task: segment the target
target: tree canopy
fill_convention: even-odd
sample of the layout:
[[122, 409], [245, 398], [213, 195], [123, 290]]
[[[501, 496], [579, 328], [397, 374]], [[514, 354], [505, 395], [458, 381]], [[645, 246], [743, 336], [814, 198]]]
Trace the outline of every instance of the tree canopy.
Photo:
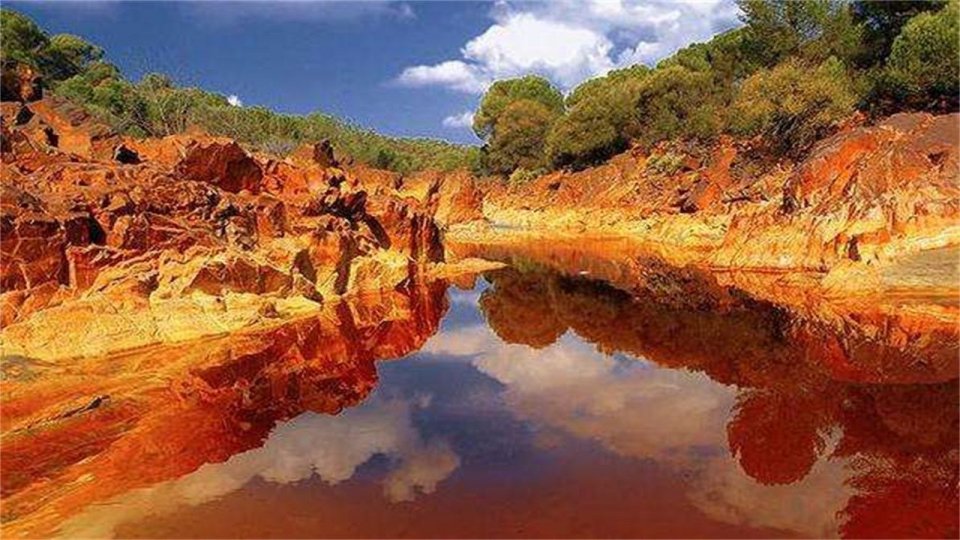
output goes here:
[[960, 12], [957, 1], [953, 1], [945, 8], [935, 13], [923, 12], [910, 19], [903, 27], [901, 32], [893, 41], [885, 72], [886, 81], [895, 98], [920, 108], [953, 109], [957, 107], [958, 72], [960, 72], [960, 48], [957, 43], [960, 32]]
[[528, 75], [520, 78], [501, 80], [494, 83], [485, 94], [474, 116], [473, 128], [477, 135], [483, 139], [490, 137], [494, 132], [497, 122], [511, 104], [520, 100], [528, 100], [542, 104], [551, 114], [560, 114], [563, 110], [563, 94], [545, 78], [534, 75]]
[[255, 149], [283, 154], [302, 143], [330, 140], [340, 152], [361, 162], [382, 168], [405, 172], [431, 168], [444, 169], [475, 168], [479, 157], [479, 149], [426, 139], [403, 139], [387, 137], [321, 113], [303, 116], [279, 114], [261, 107], [238, 107], [231, 105], [223, 95], [194, 88], [179, 87], [168, 75], [154, 73], [146, 75], [138, 82], [127, 81], [115, 66], [104, 60], [105, 54], [101, 48], [74, 35], [64, 34], [50, 36], [24, 15], [5, 8], [0, 10], [0, 58], [28, 64], [39, 70], [48, 89], [93, 113], [122, 132], [136, 136], [161, 136], [181, 132], [192, 126], [198, 126], [214, 134], [229, 136]]
[[[540, 163], [553, 168], [583, 168], [603, 161], [635, 144], [649, 147], [669, 138], [708, 142], [723, 134], [766, 137], [769, 151], [796, 156], [832, 130], [858, 109], [869, 114], [887, 114], [901, 110], [955, 111], [958, 107], [958, 0], [875, 1], [870, 0], [738, 0], [743, 26], [720, 34], [705, 43], [690, 44], [651, 68], [637, 64], [587, 80], [571, 90], [563, 100], [544, 78], [531, 76], [494, 83], [480, 102], [473, 129], [487, 141], [486, 154], [493, 159], [503, 146], [497, 143], [497, 123], [510, 102], [532, 98], [554, 112], [544, 144], [540, 145], [541, 129], [523, 131], [535, 139], [523, 145], [512, 139], [509, 146], [529, 152], [544, 151]], [[519, 159], [493, 160], [487, 170], [507, 175]], [[536, 156], [526, 155], [523, 163], [537, 162]], [[511, 130], [511, 138], [522, 132]]]

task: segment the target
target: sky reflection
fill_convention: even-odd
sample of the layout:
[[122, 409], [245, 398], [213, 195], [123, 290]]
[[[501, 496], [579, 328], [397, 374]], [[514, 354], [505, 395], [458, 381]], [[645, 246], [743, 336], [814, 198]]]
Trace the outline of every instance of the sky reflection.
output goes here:
[[[663, 368], [643, 359], [604, 354], [569, 330], [553, 343], [541, 348], [503, 342], [486, 324], [477, 304], [484, 283], [475, 291], [451, 291], [451, 307], [439, 330], [420, 351], [401, 361], [380, 364], [378, 388], [364, 402], [335, 416], [307, 412], [275, 428], [263, 446], [205, 466], [187, 476], [127, 493], [107, 503], [95, 505], [60, 528], [64, 537], [183, 533], [170, 523], [189, 523], [191, 513], [216, 515], [218, 506], [230, 507], [236, 497], [255, 493], [261, 517], [284, 512], [282, 489], [334, 496], [350, 486], [378, 486], [380, 501], [365, 501], [373, 509], [399, 504], [415, 515], [422, 504], [457, 505], [461, 526], [494, 509], [488, 505], [460, 506], [487, 490], [501, 493], [512, 483], [525, 483], [534, 496], [549, 500], [557, 482], [588, 473], [590, 480], [636, 492], [635, 504], [651, 505], [654, 497], [688, 501], [688, 509], [675, 502], [677, 518], [695, 522], [708, 531], [727, 523], [740, 533], [817, 536], [837, 535], [836, 511], [849, 496], [842, 462], [821, 458], [802, 481], [786, 485], [762, 485], [744, 473], [727, 448], [726, 425], [735, 407], [737, 388], [712, 381], [703, 373]], [[616, 497], [605, 486], [593, 495], [603, 501]], [[624, 506], [620, 520], [631, 514], [624, 504], [611, 499], [609, 507]], [[626, 530], [643, 533], [646, 525], [639, 521]], [[301, 534], [322, 535], [315, 524]], [[569, 530], [570, 524], [557, 523], [554, 531]], [[386, 528], [381, 535], [399, 534], [397, 529]]]

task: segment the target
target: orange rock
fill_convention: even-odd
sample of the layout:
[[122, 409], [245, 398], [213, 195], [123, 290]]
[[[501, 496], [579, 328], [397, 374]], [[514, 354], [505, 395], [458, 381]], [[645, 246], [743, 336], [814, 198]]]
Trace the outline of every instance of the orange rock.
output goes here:
[[41, 76], [35, 69], [26, 64], [13, 60], [4, 60], [2, 67], [2, 94], [0, 98], [4, 101], [10, 101], [31, 102], [42, 98]]
[[[839, 133], [818, 143], [802, 162], [778, 161], [757, 151], [755, 141], [722, 141], [713, 148], [714, 158], [698, 169], [662, 174], [649, 171], [640, 152], [627, 152], [598, 167], [573, 173], [550, 173], [521, 186], [485, 185], [483, 207], [486, 219], [547, 237], [568, 235], [625, 236], [644, 244], [676, 264], [695, 263], [715, 267], [769, 271], [829, 272], [848, 260], [875, 268], [900, 258], [918, 258], [924, 251], [960, 245], [960, 231], [955, 224], [960, 215], [959, 114], [939, 115], [912, 113], [895, 115], [872, 126], [859, 126], [856, 121]], [[697, 164], [697, 149], [673, 143], [663, 146], [681, 154], [690, 169]], [[499, 232], [465, 228], [457, 234], [496, 236]]]
[[175, 167], [175, 174], [187, 179], [211, 183], [224, 191], [236, 193], [245, 190], [251, 193], [259, 193], [263, 176], [260, 166], [237, 143], [218, 140], [197, 139], [190, 143], [184, 150], [184, 156]]
[[[308, 159], [279, 160], [248, 155], [236, 142], [195, 131], [158, 139], [121, 139], [79, 110], [52, 98], [27, 104], [5, 103], [2, 108], [4, 182], [0, 199], [0, 292], [3, 296], [4, 343], [13, 349], [54, 359], [84, 351], [118, 351], [172, 338], [186, 339], [258, 324], [264, 319], [285, 317], [316, 305], [325, 296], [392, 288], [412, 280], [422, 263], [443, 258], [434, 218], [436, 195], [428, 205], [378, 193], [372, 198], [390, 202], [374, 206], [385, 211], [375, 215], [369, 211], [370, 194], [356, 177], [339, 168], [328, 143], [310, 146]], [[53, 329], [68, 320], [76, 332], [88, 335], [83, 348], [69, 347]], [[278, 308], [259, 296], [290, 300]]]
[[340, 167], [340, 163], [335, 159], [333, 146], [327, 139], [319, 143], [301, 145], [290, 155], [290, 159], [295, 163], [305, 166], [316, 165], [324, 169], [331, 167]]

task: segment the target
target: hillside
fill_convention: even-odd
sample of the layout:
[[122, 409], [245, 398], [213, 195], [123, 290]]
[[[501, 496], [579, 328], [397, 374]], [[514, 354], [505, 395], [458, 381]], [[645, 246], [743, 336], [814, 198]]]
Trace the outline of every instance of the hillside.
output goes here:
[[303, 143], [332, 142], [344, 158], [372, 166], [406, 173], [426, 169], [449, 170], [473, 166], [478, 152], [477, 148], [452, 144], [440, 140], [388, 137], [320, 112], [303, 115], [280, 114], [261, 107], [245, 107], [232, 105], [226, 96], [198, 88], [178, 86], [169, 76], [152, 72], [136, 82], [127, 80], [117, 67], [107, 61], [109, 53], [79, 37], [67, 34], [50, 35], [28, 18], [12, 10], [2, 9], [4, 99], [13, 99], [21, 91], [10, 86], [23, 79], [40, 94], [46, 90], [83, 109], [119, 133], [135, 137], [162, 137], [198, 128], [213, 135], [230, 137], [250, 150], [285, 155]]

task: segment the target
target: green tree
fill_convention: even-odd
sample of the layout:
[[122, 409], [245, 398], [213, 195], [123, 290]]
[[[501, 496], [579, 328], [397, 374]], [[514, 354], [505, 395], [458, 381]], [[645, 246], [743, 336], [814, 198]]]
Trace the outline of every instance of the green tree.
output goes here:
[[890, 54], [893, 41], [900, 33], [904, 25], [912, 18], [922, 13], [930, 11], [936, 11], [946, 6], [946, 0], [858, 0], [852, 4], [853, 19], [862, 26], [864, 41], [862, 55], [858, 60], [858, 64], [862, 67], [869, 67], [881, 64]]
[[1, 56], [3, 60], [16, 60], [37, 67], [36, 55], [49, 41], [47, 35], [30, 19], [17, 12], [5, 8], [0, 10], [0, 34], [2, 38]]
[[734, 104], [731, 116], [731, 127], [735, 133], [748, 136], [761, 135], [779, 152], [791, 155], [799, 155], [817, 140], [828, 134], [837, 124], [854, 112], [859, 97], [852, 90], [852, 83], [842, 62], [832, 57], [813, 69], [799, 60], [791, 59], [770, 70], [761, 70], [745, 81], [742, 89]]
[[626, 139], [618, 129], [603, 99], [586, 99], [580, 101], [561, 119], [550, 130], [547, 140], [546, 150], [549, 161], [556, 167], [564, 167], [583, 168], [600, 162], [624, 150], [627, 144]]
[[530, 170], [538, 169], [545, 165], [545, 157], [544, 148], [548, 131], [557, 114], [539, 101], [522, 99], [509, 104], [501, 114], [486, 150], [487, 164], [492, 173], [507, 174], [520, 167]]
[[574, 89], [566, 99], [565, 105], [568, 109], [576, 106], [579, 102], [590, 99], [608, 99], [610, 91], [618, 87], [634, 85], [651, 73], [651, 69], [641, 64], [636, 64], [629, 67], [610, 71], [606, 75], [590, 79], [582, 83]]
[[678, 137], [691, 137], [699, 139], [709, 139], [718, 134], [723, 125], [723, 112], [712, 74], [708, 72], [697, 72], [678, 66], [672, 66], [656, 70], [641, 84], [637, 101], [637, 117], [638, 123], [636, 139], [649, 145], [660, 140]]
[[914, 17], [905, 24], [899, 36], [894, 40], [884, 73], [884, 83], [888, 95], [909, 106], [927, 109], [956, 109], [958, 100], [958, 73], [960, 69], [960, 51], [957, 46], [960, 33], [960, 11], [957, 0], [953, 0], [946, 7], [935, 13], [925, 12]]
[[862, 28], [855, 21], [849, 3], [844, 0], [737, 0], [741, 11], [741, 20], [745, 23], [743, 49], [748, 58], [763, 66], [772, 66], [791, 56], [801, 56], [809, 61], [820, 62], [832, 55], [845, 60], [859, 55], [862, 37]]
[[551, 125], [564, 111], [563, 95], [543, 77], [529, 75], [523, 77], [499, 81], [493, 84], [484, 96], [474, 116], [473, 130], [486, 142], [482, 160], [488, 171], [500, 174], [508, 174], [518, 167], [533, 169], [543, 166], [546, 162], [545, 151], [546, 137]]
[[102, 49], [76, 36], [68, 34], [59, 34], [52, 37], [46, 45], [38, 54], [40, 66], [47, 80], [53, 82], [65, 80], [83, 72], [90, 65], [101, 60], [103, 56]]
[[627, 68], [612, 71], [604, 76], [594, 78], [584, 82], [572, 91], [566, 100], [567, 113], [557, 120], [548, 136], [546, 149], [549, 161], [556, 167], [581, 168], [599, 163], [624, 150], [638, 130], [636, 103], [644, 80], [652, 71], [645, 66], [638, 64]]
[[532, 101], [541, 104], [550, 114], [557, 115], [563, 113], [563, 95], [549, 81], [542, 77], [533, 75], [498, 81], [491, 86], [482, 99], [479, 107], [474, 115], [473, 128], [477, 135], [482, 139], [487, 139], [495, 132], [498, 121], [512, 103], [522, 100]]

